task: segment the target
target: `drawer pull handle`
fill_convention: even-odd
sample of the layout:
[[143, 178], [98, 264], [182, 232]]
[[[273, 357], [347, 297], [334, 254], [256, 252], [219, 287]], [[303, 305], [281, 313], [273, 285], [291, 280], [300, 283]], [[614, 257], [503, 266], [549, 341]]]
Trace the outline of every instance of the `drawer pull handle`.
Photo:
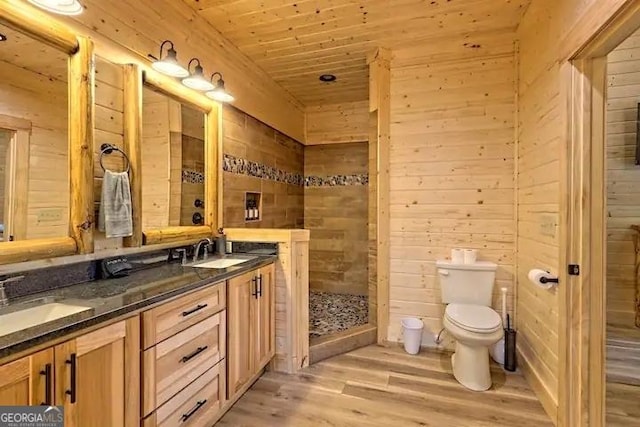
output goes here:
[[258, 297], [258, 279], [259, 278], [255, 277], [251, 279], [253, 289], [252, 292], [252, 296], [257, 299]]
[[185, 422], [187, 420], [198, 411], [201, 407], [205, 405], [207, 401], [205, 398], [204, 400], [198, 401], [194, 408], [192, 409], [188, 412], [182, 415], [181, 420], [181, 422]]
[[258, 284], [257, 295], [258, 297], [262, 297], [262, 294], [263, 276], [261, 273], [258, 278]]
[[70, 389], [66, 390], [65, 393], [70, 396], [70, 403], [76, 403], [76, 385], [77, 381], [76, 376], [77, 361], [77, 357], [75, 353], [70, 354], [70, 359], [64, 361], [66, 364], [70, 365]]
[[182, 316], [185, 317], [190, 315], [194, 313], [207, 307], [209, 305], [207, 304], [200, 304], [190, 310], [184, 311], [182, 312]]
[[48, 406], [52, 405], [52, 395], [51, 391], [52, 387], [52, 366], [49, 362], [45, 366], [44, 370], [40, 371], [40, 375], [45, 375], [45, 400], [40, 405], [48, 405]]
[[204, 346], [202, 347], [198, 347], [195, 351], [188, 355], [181, 358], [180, 360], [182, 363], [186, 363], [187, 362], [198, 355], [199, 354], [206, 350], [208, 347], [209, 346]]

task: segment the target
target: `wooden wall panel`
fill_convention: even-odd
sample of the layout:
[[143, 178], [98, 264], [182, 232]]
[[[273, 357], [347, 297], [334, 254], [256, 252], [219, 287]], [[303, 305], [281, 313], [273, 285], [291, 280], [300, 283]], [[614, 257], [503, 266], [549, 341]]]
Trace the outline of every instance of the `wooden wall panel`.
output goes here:
[[[170, 188], [172, 181], [175, 185], [175, 180], [170, 180], [171, 149], [170, 112], [170, 100], [165, 96], [144, 87], [143, 92], [143, 111], [142, 115], [143, 137], [141, 147], [142, 169], [143, 182], [142, 189], [142, 229], [144, 230], [168, 227], [170, 219]], [[176, 141], [181, 145], [181, 139], [177, 137]]]
[[[527, 278], [528, 271], [533, 268], [545, 269], [557, 274], [560, 268], [559, 216], [560, 208], [560, 153], [563, 147], [560, 119], [563, 113], [560, 103], [560, 78], [556, 47], [560, 34], [560, 26], [565, 23], [551, 21], [546, 10], [533, 5], [525, 17], [525, 21], [518, 34], [520, 51], [518, 96], [519, 104], [518, 194], [519, 198], [518, 215], [518, 294], [517, 309], [518, 349], [522, 356], [520, 363], [525, 364], [531, 380], [541, 386], [536, 389], [547, 411], [554, 418], [557, 411], [559, 387], [559, 294], [557, 290], [544, 290], [531, 284]], [[545, 222], [554, 224], [548, 236], [540, 232]]]
[[607, 205], [608, 209], [607, 224], [607, 324], [618, 327], [635, 329], [635, 262], [633, 238], [636, 232], [630, 229], [630, 225], [640, 225], [640, 167], [635, 164], [638, 104], [640, 100], [640, 30], [608, 55], [607, 132], [606, 147], [607, 165]]
[[[444, 311], [435, 264], [436, 260], [449, 258], [451, 249], [457, 247], [479, 249], [479, 259], [496, 262], [498, 266], [494, 291], [494, 307], [499, 307], [500, 287], [506, 287], [511, 297], [508, 307], [513, 314], [515, 229], [514, 214], [514, 46], [515, 32], [505, 31], [483, 39], [477, 48], [457, 48], [445, 57], [414, 54], [416, 49], [394, 51], [391, 65], [390, 238], [390, 311], [388, 339], [393, 342], [400, 338], [402, 316], [415, 316], [424, 320], [426, 328], [422, 344], [434, 346], [433, 336], [441, 329]], [[446, 40], [444, 44], [464, 46], [475, 44], [473, 37], [463, 40]]]
[[[310, 247], [309, 286], [314, 290], [357, 295], [368, 295], [368, 268], [367, 264], [368, 252], [368, 186], [364, 185], [324, 186], [305, 186], [304, 195], [304, 228], [311, 231]], [[329, 177], [335, 175], [368, 175], [368, 142], [332, 145], [305, 146], [305, 176]]]
[[[31, 239], [68, 236], [69, 199], [59, 195], [68, 193], [69, 185], [67, 166], [68, 162], [67, 95], [66, 74], [63, 81], [43, 73], [42, 67], [32, 70], [16, 66], [13, 61], [3, 62], [0, 68], [0, 114], [30, 121], [32, 126], [30, 139], [29, 174], [27, 229], [26, 238]], [[67, 56], [41, 44], [42, 55], [47, 57], [55, 69], [66, 68]], [[22, 53], [14, 52], [19, 61]]]
[[[96, 107], [94, 154], [95, 158], [94, 167], [94, 179], [95, 211], [98, 212], [101, 199], [102, 180], [104, 173], [100, 165], [100, 146], [104, 143], [108, 143], [124, 149], [123, 135], [124, 131], [123, 113], [124, 109], [123, 72], [121, 65], [114, 64], [97, 56], [96, 58], [95, 98]], [[95, 251], [122, 248], [122, 238], [107, 239], [104, 234], [95, 228]], [[115, 153], [103, 156], [103, 163], [106, 169], [117, 171], [124, 171], [125, 163], [121, 154]]]
[[[5, 207], [5, 202], [8, 201], [7, 194], [7, 190], [6, 186], [9, 181], [4, 177], [8, 171], [7, 162], [9, 159], [9, 150], [12, 137], [12, 133], [5, 130], [0, 130], [0, 224], [5, 224], [5, 211], [9, 211]], [[4, 239], [4, 233], [0, 232], [0, 241]]]
[[[224, 227], [279, 228], [303, 228], [303, 218], [304, 188], [300, 185], [289, 184], [268, 179], [225, 171], [223, 175], [223, 187]], [[223, 139], [223, 153], [232, 156], [272, 167], [291, 173], [304, 174], [304, 158], [303, 145], [239, 110], [226, 104], [223, 109], [222, 127]], [[245, 192], [262, 192], [263, 217], [260, 222], [245, 222], [244, 213]]]
[[191, 57], [201, 58], [207, 76], [217, 70], [224, 74], [227, 88], [236, 98], [235, 105], [266, 123], [299, 140], [304, 139], [304, 114], [302, 105], [261, 69], [252, 62], [203, 18], [181, 1], [167, 0], [145, 0], [133, 2], [125, 0], [113, 0], [106, 3], [100, 0], [83, 1], [84, 13], [76, 17], [62, 19], [80, 33], [91, 37], [96, 44], [97, 53], [114, 62], [149, 64], [147, 54], [158, 55], [160, 43], [168, 38], [175, 43], [179, 59], [185, 66]]
[[567, 267], [559, 264], [568, 243], [559, 240], [564, 231], [561, 227], [560, 214], [566, 200], [560, 189], [564, 176], [562, 160], [568, 121], [565, 81], [560, 69], [573, 53], [591, 38], [595, 30], [607, 21], [626, 0], [568, 0], [561, 2], [550, 0], [538, 0], [529, 6], [518, 28], [519, 51], [518, 78], [518, 200], [518, 236], [517, 317], [519, 362], [546, 410], [554, 421], [563, 421], [558, 414], [558, 405], [562, 403], [562, 392], [567, 390], [568, 367], [562, 363], [571, 364], [576, 360], [563, 360], [566, 352], [564, 335], [567, 327], [566, 290], [561, 284], [556, 290], [543, 290], [528, 282], [527, 273], [531, 268], [542, 268], [557, 274]]
[[368, 113], [369, 101], [361, 101], [338, 104], [327, 104], [313, 107], [309, 107], [305, 110], [306, 120], [306, 145], [325, 144], [351, 142], [360, 142], [368, 140], [368, 126], [369, 117]]

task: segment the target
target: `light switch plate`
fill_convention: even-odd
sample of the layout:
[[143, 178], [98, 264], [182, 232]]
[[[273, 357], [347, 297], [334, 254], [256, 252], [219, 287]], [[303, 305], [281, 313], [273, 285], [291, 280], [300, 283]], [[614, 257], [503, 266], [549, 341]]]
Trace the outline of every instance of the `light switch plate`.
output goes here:
[[38, 211], [37, 216], [37, 223], [48, 222], [58, 222], [62, 220], [63, 216], [63, 209], [59, 208], [53, 208], [49, 209], [42, 209]]
[[556, 215], [546, 214], [541, 216], [540, 229], [540, 233], [545, 236], [548, 236], [554, 238], [556, 237], [558, 223]]

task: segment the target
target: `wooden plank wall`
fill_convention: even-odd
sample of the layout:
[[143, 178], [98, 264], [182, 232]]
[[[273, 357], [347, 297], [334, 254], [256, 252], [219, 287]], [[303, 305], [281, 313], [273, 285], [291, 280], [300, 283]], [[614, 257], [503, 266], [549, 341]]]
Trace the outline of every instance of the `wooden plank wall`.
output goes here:
[[441, 329], [444, 311], [435, 266], [436, 260], [448, 258], [453, 247], [479, 249], [479, 259], [496, 262], [499, 266], [494, 294], [494, 307], [499, 307], [499, 289], [506, 286], [511, 297], [508, 310], [513, 311], [513, 272], [515, 240], [514, 205], [514, 46], [515, 32], [511, 29], [462, 39], [448, 39], [431, 45], [394, 51], [391, 65], [390, 238], [390, 316], [388, 339], [393, 342], [400, 338], [402, 316], [421, 317], [426, 328], [422, 344], [434, 346], [433, 336]]
[[[96, 56], [96, 71], [95, 83], [96, 109], [94, 153], [95, 158], [94, 167], [94, 190], [96, 205], [95, 211], [98, 212], [101, 199], [102, 180], [104, 173], [100, 165], [100, 147], [104, 142], [123, 148], [123, 135], [124, 131], [123, 116], [124, 105], [123, 84], [123, 72], [121, 66], [109, 62]], [[98, 231], [96, 226], [95, 235], [95, 250], [113, 249], [122, 247], [122, 238], [106, 239], [104, 233]], [[122, 155], [114, 152], [113, 154], [104, 156], [103, 161], [105, 168], [115, 171], [124, 171], [124, 161]]]
[[368, 137], [369, 116], [368, 113], [369, 101], [358, 101], [339, 104], [327, 104], [319, 106], [308, 107], [305, 111], [306, 121], [306, 145], [325, 144], [367, 141]]
[[169, 99], [165, 96], [144, 87], [143, 92], [143, 112], [142, 117], [143, 135], [141, 147], [142, 169], [141, 174], [144, 178], [142, 188], [142, 229], [162, 228], [169, 226], [170, 186], [170, 182], [176, 182], [170, 179], [170, 140], [170, 106]]
[[84, 14], [70, 18], [57, 17], [71, 24], [80, 32], [95, 40], [98, 54], [105, 55], [111, 60], [123, 63], [148, 61], [147, 54], [158, 55], [161, 42], [167, 39], [174, 41], [180, 62], [184, 65], [193, 57], [200, 57], [207, 76], [217, 70], [224, 74], [227, 88], [237, 97], [234, 105], [298, 140], [304, 139], [304, 114], [302, 105], [258, 67], [184, 2], [172, 0], [144, 0], [132, 2], [127, 0], [86, 0]]
[[[229, 172], [223, 172], [223, 183], [224, 227], [279, 228], [302, 228], [304, 224], [303, 216], [304, 192], [303, 186]], [[304, 156], [303, 145], [239, 110], [226, 104], [223, 108], [222, 128], [223, 136], [223, 152], [234, 157], [273, 167], [292, 173], [304, 174]], [[258, 222], [245, 222], [244, 213], [245, 192], [262, 192], [263, 219]]]
[[607, 163], [607, 203], [608, 207], [607, 226], [607, 324], [617, 327], [635, 329], [635, 260], [633, 238], [636, 232], [630, 229], [630, 225], [640, 225], [640, 167], [635, 164], [638, 104], [640, 100], [640, 30], [608, 55], [607, 132], [606, 147]]
[[[310, 230], [311, 236], [309, 245], [310, 257], [309, 276], [311, 289], [320, 291], [358, 295], [368, 295], [368, 220], [367, 216], [368, 202], [368, 185], [338, 185], [336, 186], [307, 186], [304, 190], [304, 228]], [[366, 175], [368, 171], [368, 142], [309, 146], [305, 146], [305, 176], [328, 177], [338, 175]]]
[[[519, 363], [546, 410], [555, 422], [557, 418], [560, 388], [568, 373], [560, 371], [559, 356], [564, 350], [564, 330], [560, 330], [560, 323], [567, 313], [560, 303], [564, 289], [561, 284], [556, 290], [546, 291], [532, 285], [526, 278], [528, 270], [535, 267], [557, 273], [566, 266], [560, 266], [560, 252], [564, 247], [560, 240], [559, 214], [564, 198], [560, 191], [562, 150], [564, 150], [568, 116], [563, 96], [564, 84], [561, 66], [569, 55], [589, 39], [597, 27], [607, 21], [625, 0], [538, 0], [530, 5], [519, 25], [517, 36], [519, 42], [518, 69], [518, 189], [518, 287], [517, 316]], [[590, 16], [600, 19], [595, 23], [581, 18], [591, 9]]]
[[[0, 69], [0, 114], [31, 121], [32, 127], [30, 142], [27, 235], [27, 239], [68, 236], [68, 216], [69, 202], [68, 197], [59, 197], [68, 194], [69, 184], [67, 166], [68, 162], [67, 95], [66, 75], [43, 75], [4, 61]], [[41, 54], [55, 62], [50, 65], [52, 69], [66, 69], [67, 58], [44, 45], [40, 45]], [[18, 59], [20, 54], [16, 53]]]
[[[0, 130], [0, 224], [6, 224], [4, 215], [5, 211], [5, 202], [8, 200], [6, 196], [7, 190], [6, 185], [8, 181], [5, 176], [8, 170], [7, 165], [9, 150], [13, 132], [4, 130]], [[0, 241], [3, 240], [4, 236], [2, 232], [0, 232]]]

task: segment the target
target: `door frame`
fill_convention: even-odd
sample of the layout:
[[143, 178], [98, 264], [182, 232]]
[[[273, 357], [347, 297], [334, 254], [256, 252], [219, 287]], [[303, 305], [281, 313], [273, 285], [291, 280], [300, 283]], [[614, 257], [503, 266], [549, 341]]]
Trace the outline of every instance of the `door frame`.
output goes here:
[[561, 265], [577, 264], [581, 267], [579, 275], [569, 275], [568, 271], [563, 271], [561, 277], [565, 290], [561, 295], [561, 309], [560, 330], [565, 332], [560, 339], [560, 381], [558, 424], [565, 426], [605, 426], [605, 412], [606, 383], [605, 376], [606, 290], [606, 170], [605, 165], [607, 63], [606, 56], [618, 45], [640, 28], [640, 0], [632, 0], [623, 4], [604, 25], [600, 28], [578, 49], [561, 62], [563, 88], [561, 95], [565, 98], [567, 109], [566, 147], [562, 154], [563, 176], [561, 232]]
[[5, 188], [4, 219], [0, 217], [0, 222], [4, 220], [5, 228], [3, 237], [10, 236], [12, 240], [25, 240], [27, 236], [28, 197], [16, 197], [16, 195], [28, 195], [29, 179], [30, 138], [32, 129], [31, 121], [7, 115], [0, 115], [0, 129], [13, 133], [9, 145], [5, 175]]

